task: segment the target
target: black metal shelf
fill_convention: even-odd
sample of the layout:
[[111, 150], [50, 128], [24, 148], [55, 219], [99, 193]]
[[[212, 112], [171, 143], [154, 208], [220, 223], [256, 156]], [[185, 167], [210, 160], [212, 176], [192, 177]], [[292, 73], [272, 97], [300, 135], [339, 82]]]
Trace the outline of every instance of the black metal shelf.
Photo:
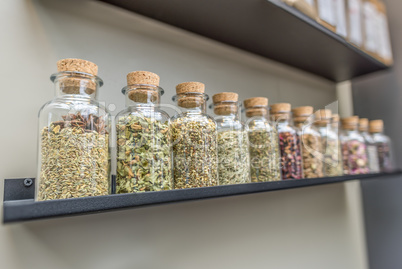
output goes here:
[[353, 180], [362, 180], [386, 177], [392, 175], [397, 175], [402, 174], [400, 171], [392, 173], [382, 174], [359, 175], [336, 177], [280, 181], [276, 182], [254, 183], [225, 186], [179, 190], [131, 194], [117, 194], [104, 196], [35, 202], [34, 199], [35, 186], [33, 178], [27, 179], [22, 178], [16, 179], [6, 179], [4, 185], [3, 223], [8, 223], [58, 217], [96, 213], [107, 211], [170, 203], [223, 197], [289, 189], [296, 188], [343, 182]]
[[389, 67], [361, 50], [350, 44], [342, 37], [332, 32], [312, 19], [279, 0], [205, 0], [201, 1], [187, 0], [149, 0], [137, 1], [115, 0], [100, 0], [102, 1], [195, 33], [300, 69], [337, 82], [348, 80], [362, 75], [389, 68]]

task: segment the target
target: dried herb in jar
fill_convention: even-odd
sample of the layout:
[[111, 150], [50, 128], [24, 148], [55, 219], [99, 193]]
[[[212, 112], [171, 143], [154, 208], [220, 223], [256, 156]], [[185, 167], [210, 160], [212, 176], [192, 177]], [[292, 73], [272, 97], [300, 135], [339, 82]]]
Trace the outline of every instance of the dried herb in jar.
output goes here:
[[281, 180], [280, 170], [279, 169], [280, 165], [278, 156], [279, 156], [276, 137], [276, 132], [271, 132], [264, 130], [252, 130], [254, 131], [249, 131], [248, 135], [250, 143], [250, 164], [251, 182], [257, 182], [276, 181]]
[[116, 193], [124, 193], [154, 191], [169, 190], [173, 188], [171, 169], [171, 147], [168, 123], [163, 123], [154, 119], [136, 114], [120, 117], [116, 126], [117, 140], [117, 164], [116, 187]]
[[38, 200], [45, 200], [75, 198], [91, 196], [105, 195], [109, 194], [110, 183], [108, 178], [110, 165], [109, 154], [109, 136], [105, 128], [105, 122], [102, 117], [91, 114], [85, 116], [78, 113], [64, 116], [62, 121], [54, 122], [47, 127], [43, 128], [41, 132], [41, 165], [40, 178], [38, 192]]
[[324, 172], [325, 176], [331, 177], [332, 176], [338, 176], [343, 174], [342, 159], [340, 145], [337, 140], [333, 139], [329, 139], [326, 137], [322, 137], [323, 150], [324, 158]]
[[311, 134], [301, 134], [303, 147], [302, 150], [303, 169], [303, 173], [305, 178], [312, 178], [323, 177], [323, 163], [321, 158], [319, 154], [323, 153], [322, 152], [321, 143], [321, 138]]
[[175, 119], [171, 124], [171, 131], [173, 144], [174, 164], [174, 185], [175, 189], [215, 186], [218, 185], [217, 150], [217, 141], [216, 124], [212, 119], [201, 116], [197, 118], [183, 117]]
[[279, 144], [281, 155], [281, 159], [282, 175], [283, 179], [300, 179], [303, 177], [302, 164], [302, 159], [300, 145], [300, 141], [299, 137], [296, 133], [288, 132], [280, 132], [279, 135]]
[[391, 150], [389, 144], [384, 142], [381, 142], [377, 143], [377, 148], [379, 163], [381, 173], [382, 172], [388, 172], [392, 171], [392, 163]]
[[363, 142], [355, 140], [351, 140], [342, 142], [342, 149], [344, 168], [344, 174], [348, 174], [352, 175], [357, 174], [364, 174], [369, 173], [368, 165], [368, 161], [366, 151], [366, 146]]
[[238, 184], [250, 182], [250, 169], [247, 132], [243, 131], [219, 131], [218, 134], [218, 156], [219, 162], [218, 166], [219, 180], [220, 185]]

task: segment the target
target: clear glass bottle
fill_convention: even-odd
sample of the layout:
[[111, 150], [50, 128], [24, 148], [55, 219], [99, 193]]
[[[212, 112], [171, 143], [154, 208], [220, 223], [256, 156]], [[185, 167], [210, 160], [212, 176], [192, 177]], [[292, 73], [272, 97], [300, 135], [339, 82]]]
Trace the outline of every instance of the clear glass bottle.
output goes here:
[[248, 143], [248, 136], [244, 126], [239, 118], [240, 106], [238, 102], [238, 93], [224, 92], [213, 95], [213, 102], [214, 118], [217, 123], [218, 139], [218, 165], [219, 185], [224, 185], [250, 183], [249, 141]]
[[390, 138], [383, 133], [383, 125], [384, 125], [382, 120], [374, 120], [370, 122], [370, 127], [369, 129], [375, 144], [376, 143], [379, 160], [379, 166], [381, 172], [392, 172], [394, 169], [394, 163]]
[[367, 118], [363, 118], [359, 119], [359, 131], [360, 133], [363, 137], [365, 141], [367, 151], [368, 163], [369, 172], [372, 173], [379, 173], [380, 171], [378, 155], [377, 148], [376, 144], [371, 136], [368, 131], [369, 127], [369, 122]]
[[169, 190], [173, 189], [172, 168], [172, 154], [170, 137], [169, 132], [169, 115], [158, 108], [161, 95], [165, 92], [159, 86], [159, 76], [153, 73], [144, 71], [137, 71], [127, 74], [127, 82], [128, 86], [124, 87], [122, 91], [126, 98], [126, 109], [120, 112], [116, 117], [117, 158], [116, 177], [116, 193], [127, 193], [153, 191]]
[[349, 175], [362, 174], [366, 174], [369, 172], [367, 155], [366, 146], [364, 139], [358, 131], [358, 122], [359, 120], [357, 116], [351, 116], [353, 117], [343, 118], [342, 121], [342, 131], [340, 137], [342, 148], [343, 161], [344, 167], [344, 174]]
[[316, 178], [324, 176], [324, 171], [321, 135], [315, 127], [314, 124], [313, 107], [309, 106], [304, 106], [302, 107], [298, 107], [293, 109], [293, 118], [295, 125], [298, 129], [300, 139], [302, 155], [303, 169], [303, 174], [305, 178]]
[[331, 110], [325, 109], [316, 111], [316, 116], [315, 125], [318, 131], [321, 135], [321, 144], [323, 159], [324, 176], [328, 177], [339, 176], [343, 175], [342, 166], [342, 158], [340, 158], [341, 154], [339, 138], [338, 133], [338, 128], [334, 129], [331, 122], [332, 114]]
[[338, 176], [340, 176], [344, 175], [343, 163], [343, 159], [341, 143], [340, 138], [340, 118], [339, 114], [333, 114], [331, 120], [331, 130], [338, 135], [338, 160], [340, 161], [337, 161], [337, 172]]
[[55, 85], [55, 97], [41, 108], [39, 114], [39, 137], [38, 166], [36, 201], [106, 195], [110, 193], [110, 146], [109, 142], [110, 126], [110, 115], [104, 106], [99, 104], [97, 100], [98, 87], [102, 86], [103, 82], [97, 75], [97, 65], [81, 59], [64, 59], [57, 62], [58, 73], [52, 75], [51, 79]]
[[217, 125], [214, 119], [206, 114], [206, 103], [209, 97], [205, 93], [205, 84], [198, 82], [185, 82], [176, 86], [176, 91], [177, 95], [173, 97], [173, 101], [177, 101], [178, 107], [183, 111], [171, 118], [170, 128], [172, 136], [173, 149], [174, 177], [174, 188], [178, 189], [215, 186], [218, 185], [218, 166], [217, 143]]
[[281, 159], [282, 179], [299, 179], [303, 178], [303, 172], [302, 157], [300, 139], [296, 127], [294, 127], [292, 118], [291, 113], [291, 105], [288, 103], [280, 103], [271, 105], [271, 117], [275, 124], [277, 128], [278, 135], [279, 141], [279, 148]]
[[244, 105], [246, 110], [246, 115], [248, 118], [246, 125], [250, 146], [249, 145], [250, 159], [250, 164], [251, 182], [258, 182], [277, 181], [281, 180], [280, 165], [280, 160], [278, 144], [277, 133], [275, 126], [269, 121], [268, 106], [268, 99], [263, 97], [258, 97], [254, 98], [251, 98], [244, 101]]

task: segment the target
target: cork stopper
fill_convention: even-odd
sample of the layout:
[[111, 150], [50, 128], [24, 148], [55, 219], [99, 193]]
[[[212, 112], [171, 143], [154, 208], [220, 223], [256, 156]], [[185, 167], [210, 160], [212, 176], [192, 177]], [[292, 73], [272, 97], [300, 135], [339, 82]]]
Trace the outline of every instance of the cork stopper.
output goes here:
[[332, 111], [328, 109], [322, 109], [315, 112], [315, 125], [324, 125], [328, 124], [331, 120], [332, 115]]
[[341, 120], [342, 124], [342, 128], [345, 129], [349, 130], [354, 129], [356, 128], [359, 122], [359, 120], [358, 116], [351, 116], [353, 117], [342, 118]]
[[98, 72], [98, 66], [95, 64], [89, 61], [81, 59], [68, 58], [66, 59], [62, 59], [57, 62], [57, 68], [58, 72], [72, 71], [73, 72], [82, 72], [90, 74], [96, 76]]
[[340, 118], [339, 114], [333, 114], [331, 119], [332, 123], [339, 123], [340, 119]]
[[293, 116], [294, 121], [299, 123], [304, 122], [313, 114], [313, 107], [309, 106], [301, 106], [303, 107], [299, 107], [292, 109]]
[[185, 83], [181, 83], [176, 86], [176, 91], [177, 95], [183, 94], [187, 95], [178, 99], [178, 106], [185, 108], [193, 108], [201, 106], [205, 101], [203, 95], [205, 90], [205, 86], [203, 83], [199, 82], [183, 82]]
[[268, 106], [268, 98], [262, 97], [253, 97], [255, 98], [251, 98], [244, 100], [244, 105], [246, 109], [247, 109], [260, 106]]
[[185, 83], [181, 83], [176, 86], [176, 93], [178, 94], [182, 94], [190, 92], [197, 93], [204, 93], [205, 89], [205, 84], [204, 84], [200, 82], [183, 82]]
[[[96, 83], [89, 78], [85, 80], [77, 75], [77, 77], [73, 77], [73, 76], [65, 78], [61, 78], [59, 82], [60, 83], [60, 87], [63, 92], [67, 94], [79, 94], [82, 88], [85, 88], [85, 93], [91, 95], [96, 91]], [[57, 68], [58, 72], [80, 72], [87, 73], [91, 75], [96, 76], [98, 71], [98, 66], [90, 61], [79, 59], [67, 58], [69, 59], [62, 59], [57, 62]]]
[[268, 113], [268, 98], [262, 97], [253, 97], [255, 98], [251, 98], [244, 100], [244, 104], [246, 111], [246, 116], [248, 117], [261, 116], [266, 116]]
[[232, 114], [237, 113], [238, 109], [237, 104], [238, 99], [238, 95], [237, 93], [229, 92], [224, 92], [216, 94], [212, 97], [214, 105], [214, 113], [218, 115], [228, 115]]
[[272, 105], [271, 106], [271, 113], [274, 114], [284, 112], [290, 112], [291, 110], [291, 105], [288, 103], [277, 103]]
[[213, 95], [212, 100], [213, 98], [213, 103], [216, 104], [220, 102], [237, 102], [238, 100], [238, 94], [233, 92], [224, 92], [220, 93]]
[[370, 133], [384, 132], [383, 131], [384, 125], [383, 120], [373, 120], [371, 121], [370, 121], [369, 125], [369, 129]]
[[368, 119], [366, 118], [362, 118], [360, 119], [359, 120], [359, 130], [360, 132], [364, 132], [368, 131], [369, 123]]
[[[128, 93], [128, 97], [135, 102], [144, 103], [157, 101], [159, 97], [159, 93], [157, 87], [159, 87], [160, 77], [156, 74], [151, 72], [145, 71], [134, 71], [127, 74], [127, 85], [132, 86], [139, 85], [133, 89]], [[151, 87], [147, 87], [147, 85], [151, 85]]]

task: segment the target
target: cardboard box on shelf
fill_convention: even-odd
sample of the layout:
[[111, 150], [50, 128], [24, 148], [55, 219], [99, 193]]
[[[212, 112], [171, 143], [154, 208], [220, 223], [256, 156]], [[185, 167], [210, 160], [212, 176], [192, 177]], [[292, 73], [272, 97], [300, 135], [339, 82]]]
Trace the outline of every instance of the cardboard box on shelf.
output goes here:
[[360, 48], [364, 47], [363, 46], [363, 28], [362, 24], [363, 18], [363, 5], [362, 0], [347, 0], [346, 6], [347, 10], [347, 30], [348, 28], [347, 40], [352, 44]]
[[336, 33], [345, 38], [347, 37], [347, 33], [346, 6], [345, 0], [332, 0], [334, 1], [335, 11], [335, 19]]
[[377, 46], [377, 52], [379, 56], [381, 61], [388, 65], [393, 65], [393, 57], [390, 37], [388, 23], [387, 12], [385, 4], [381, 1], [377, 1], [377, 26], [378, 24], [377, 31], [378, 29], [377, 36], [378, 43]]
[[317, 21], [329, 29], [334, 32], [336, 32], [336, 11], [335, 2], [332, 0], [315, 0], [317, 9], [318, 15]]

